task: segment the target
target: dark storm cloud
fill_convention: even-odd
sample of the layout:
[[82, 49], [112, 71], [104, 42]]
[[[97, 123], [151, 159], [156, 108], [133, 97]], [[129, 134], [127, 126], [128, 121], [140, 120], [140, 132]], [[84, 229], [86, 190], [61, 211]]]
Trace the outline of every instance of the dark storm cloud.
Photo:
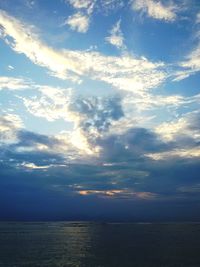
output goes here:
[[169, 149], [170, 145], [161, 141], [157, 135], [147, 129], [143, 128], [132, 128], [122, 134], [113, 134], [108, 137], [104, 138], [99, 138], [97, 141], [98, 145], [100, 145], [102, 149], [102, 157], [109, 161], [109, 160], [118, 162], [119, 161], [129, 162], [129, 160], [137, 159], [141, 159], [145, 157], [144, 154], [148, 152], [156, 152], [165, 151]]
[[[53, 151], [53, 147], [60, 142], [54, 138], [19, 129], [15, 129], [15, 134], [17, 138], [14, 143], [4, 142], [4, 136], [0, 143], [0, 147], [1, 149], [0, 153], [1, 161], [12, 166], [17, 166], [24, 162], [28, 162], [33, 163], [37, 165], [46, 165], [63, 162], [63, 157], [58, 153]], [[48, 149], [38, 149], [37, 146], [39, 145], [43, 145]]]
[[56, 138], [45, 136], [47, 135], [37, 134], [29, 131], [21, 130], [19, 132], [18, 130], [17, 136], [19, 140], [19, 142], [15, 145], [18, 146], [32, 146], [36, 144], [41, 144], [45, 145], [49, 147], [51, 147], [59, 142], [57, 141], [59, 140], [54, 139]]
[[[198, 181], [197, 173], [198, 165], [198, 160], [190, 159], [177, 159], [174, 163], [174, 159], [168, 159], [164, 161], [156, 161], [146, 157], [146, 153], [163, 152], [168, 151], [174, 147], [174, 143], [163, 143], [155, 133], [144, 128], [133, 128], [122, 134], [115, 134], [105, 137], [96, 138], [96, 144], [100, 146], [101, 150], [100, 156], [93, 162], [87, 163], [83, 161], [74, 163], [66, 162], [67, 155], [64, 156], [57, 152], [52, 152], [33, 149], [36, 144], [42, 144], [48, 147], [52, 147], [59, 142], [56, 139], [46, 136], [20, 130], [17, 134], [19, 141], [14, 144], [3, 144], [1, 152], [2, 162], [7, 166], [12, 166], [14, 169], [11, 175], [15, 175], [15, 168], [17, 168], [18, 172], [22, 171], [22, 177], [26, 172], [23, 163], [32, 163], [39, 167], [44, 166], [51, 166], [45, 170], [45, 175], [52, 176], [64, 190], [70, 185], [72, 191], [76, 186], [80, 186], [84, 189], [91, 190], [109, 190], [127, 188], [136, 190], [149, 191], [160, 194], [175, 194], [176, 190], [180, 184], [188, 184]], [[44, 175], [44, 169], [30, 169], [31, 172], [37, 172], [37, 178]], [[84, 107], [86, 115], [92, 113], [92, 108]], [[46, 187], [53, 186], [52, 180]], [[27, 147], [33, 148], [30, 151], [25, 149]], [[59, 165], [66, 166], [60, 169]], [[192, 173], [192, 178], [189, 177]]]
[[64, 158], [57, 153], [41, 151], [18, 151], [12, 148], [14, 147], [10, 146], [10, 147], [4, 148], [4, 150], [1, 154], [2, 160], [4, 161], [6, 160], [11, 165], [17, 165], [25, 162], [28, 163], [33, 163], [39, 166], [62, 163]]
[[[24, 201], [32, 201], [36, 197], [36, 204], [29, 206], [37, 210], [40, 200], [55, 204], [55, 208], [51, 213], [61, 212], [62, 215], [73, 214], [73, 204], [80, 215], [82, 205], [86, 205], [83, 213], [89, 210], [92, 214], [96, 209], [95, 205], [103, 202], [109, 205], [109, 200], [115, 199], [121, 203], [120, 213], [126, 208], [127, 214], [133, 212], [131, 206], [125, 201], [132, 201], [136, 209], [142, 217], [148, 209], [148, 205], [159, 208], [160, 213], [164, 207], [172, 208], [174, 213], [180, 206], [184, 206], [186, 202], [188, 206], [193, 205], [195, 200], [196, 204], [200, 199], [198, 192], [192, 195], [191, 190], [199, 186], [200, 163], [198, 158], [185, 158], [175, 157], [162, 160], [154, 160], [145, 155], [149, 153], [160, 153], [172, 150], [180, 146], [191, 144], [191, 140], [197, 145], [196, 139], [190, 136], [184, 139], [177, 138], [171, 142], [163, 142], [156, 133], [147, 129], [134, 127], [120, 134], [102, 135], [92, 139], [93, 144], [100, 146], [100, 155], [90, 161], [84, 161], [84, 155], [81, 161], [66, 162], [68, 152], [64, 155], [53, 149], [59, 143], [57, 139], [15, 128], [17, 140], [14, 144], [3, 143], [1, 147], [0, 180], [0, 193], [2, 201], [10, 208], [15, 203], [21, 206]], [[106, 132], [113, 120], [117, 120], [124, 115], [118, 100], [96, 100], [79, 100], [73, 108], [82, 114], [80, 125], [87, 135], [91, 127], [101, 133]], [[188, 124], [191, 130], [198, 128], [198, 120], [196, 116]], [[36, 149], [38, 144], [52, 149], [47, 151]], [[104, 210], [101, 205], [99, 213], [104, 214]], [[31, 168], [29, 164], [35, 164], [37, 168]], [[101, 113], [105, 106], [107, 107], [104, 114]], [[73, 203], [65, 207], [64, 203]], [[52, 210], [48, 209], [48, 215]], [[93, 206], [89, 204], [92, 200]], [[94, 192], [90, 196], [89, 192]], [[141, 205], [144, 201], [148, 202]], [[25, 210], [28, 208], [27, 204]]]
[[187, 123], [186, 128], [190, 129], [191, 130], [200, 130], [200, 112], [198, 111], [199, 112], [194, 112], [189, 114], [187, 118]]

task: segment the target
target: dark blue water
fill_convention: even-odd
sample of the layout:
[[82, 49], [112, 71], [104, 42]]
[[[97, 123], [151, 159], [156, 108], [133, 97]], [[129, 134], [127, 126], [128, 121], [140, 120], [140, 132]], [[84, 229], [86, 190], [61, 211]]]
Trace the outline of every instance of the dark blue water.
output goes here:
[[90, 267], [118, 267], [135, 266], [139, 267], [174, 266], [186, 266], [195, 267], [200, 266], [200, 224], [109, 224], [56, 222], [54, 223], [0, 223], [0, 266], [5, 267], [39, 267], [58, 267], [77, 267], [81, 266]]

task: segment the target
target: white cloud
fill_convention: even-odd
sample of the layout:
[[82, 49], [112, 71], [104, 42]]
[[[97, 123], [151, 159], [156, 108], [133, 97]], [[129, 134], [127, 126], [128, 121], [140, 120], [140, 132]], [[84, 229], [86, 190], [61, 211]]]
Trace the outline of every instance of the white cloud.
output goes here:
[[[97, 3], [96, 7], [98, 11], [104, 14], [104, 15], [120, 9], [121, 8], [125, 5], [125, 1], [123, 0], [99, 0]], [[128, 4], [128, 1], [127, 2]]]
[[68, 0], [65, 2], [69, 2], [77, 11], [76, 13], [68, 17], [63, 24], [64, 25], [69, 25], [71, 29], [81, 33], [85, 33], [88, 31], [90, 22], [90, 17], [93, 11], [96, 0]]
[[53, 121], [59, 119], [63, 119], [67, 121], [71, 121], [72, 119], [68, 111], [68, 107], [70, 103], [71, 99], [71, 93], [72, 93], [71, 89], [56, 88], [48, 86], [44, 86], [36, 85], [35, 87], [39, 92], [39, 96], [35, 96], [30, 98], [25, 97], [21, 97], [25, 106], [29, 112], [35, 116], [41, 117], [46, 119], [49, 121]]
[[155, 110], [163, 107], [168, 108], [172, 108], [176, 109], [182, 105], [186, 103], [186, 99], [180, 95], [176, 95], [168, 96], [164, 95], [154, 94], [151, 92], [147, 91], [140, 94], [142, 95], [137, 95], [127, 94], [123, 101], [125, 107], [130, 109], [130, 107], [131, 107], [139, 111], [151, 110]]
[[29, 169], [33, 170], [38, 169], [47, 169], [55, 165], [49, 164], [51, 165], [45, 165], [39, 166], [33, 163], [23, 162], [21, 165], [21, 166], [26, 168]]
[[64, 25], [69, 25], [72, 30], [75, 30], [82, 33], [88, 32], [87, 31], [89, 27], [89, 24], [90, 20], [89, 16], [79, 12], [77, 13], [76, 13], [68, 18], [64, 23]]
[[[200, 71], [200, 32], [199, 25], [196, 25], [197, 29], [198, 28], [194, 36], [193, 37], [194, 42], [195, 40], [195, 45], [193, 45], [192, 49], [190, 49], [189, 53], [185, 56], [184, 60], [183, 60], [180, 62], [178, 64], [179, 69], [174, 73], [175, 79], [174, 77], [174, 81], [179, 81], [189, 77], [190, 76]], [[196, 24], [200, 24], [200, 13], [198, 13], [196, 17]]]
[[21, 78], [17, 78], [4, 76], [0, 76], [0, 90], [4, 89], [13, 90], [18, 90], [30, 88], [31, 83], [30, 82], [25, 80]]
[[153, 159], [154, 160], [167, 160], [175, 158], [191, 158], [200, 157], [200, 148], [198, 147], [194, 147], [196, 148], [179, 149], [181, 148], [177, 149], [176, 149], [169, 151], [158, 153], [153, 153], [145, 154], [145, 156], [146, 156]]
[[186, 114], [180, 118], [174, 121], [169, 122], [165, 122], [161, 124], [155, 128], [155, 132], [161, 136], [164, 141], [172, 141], [176, 140], [181, 136], [186, 136], [190, 137], [196, 141], [196, 142], [200, 142], [200, 137], [199, 128], [200, 130], [199, 123], [199, 119], [200, 115], [198, 111], [194, 111]]
[[[33, 31], [32, 27], [24, 24], [18, 20], [10, 16], [4, 11], [0, 11], [0, 24], [2, 28], [0, 30], [1, 34], [0, 35], [11, 48], [18, 53], [22, 53], [26, 55], [31, 61], [38, 65], [48, 68], [53, 74], [58, 76], [61, 78], [74, 78], [73, 75], [68, 76], [69, 72], [74, 70], [78, 71], [78, 66], [73, 58], [67, 53], [62, 52], [58, 52], [44, 44], [39, 38]], [[11, 37], [12, 39], [8, 38], [6, 37]]]
[[165, 72], [163, 70], [164, 64], [160, 62], [154, 63], [149, 61], [145, 58], [135, 58], [127, 54], [120, 57], [112, 57], [110, 56], [106, 57], [98, 53], [91, 53], [87, 56], [92, 56], [91, 60], [94, 62], [91, 65], [91, 71], [93, 68], [93, 77], [98, 80], [101, 80], [121, 90], [130, 91], [136, 94], [142, 94], [142, 92], [151, 88], [156, 87], [160, 84], [165, 80], [166, 76]]
[[7, 69], [9, 70], [13, 70], [15, 68], [11, 65], [8, 65]]
[[69, 2], [73, 7], [77, 9], [81, 9], [86, 8], [86, 9], [90, 7], [95, 1], [93, 0], [67, 0], [67, 2]]
[[113, 27], [110, 32], [110, 36], [106, 37], [106, 41], [114, 46], [116, 46], [118, 48], [125, 48], [124, 43], [124, 39], [123, 34], [120, 28], [120, 22], [121, 24], [120, 19]]
[[94, 9], [95, 9], [104, 14], [109, 12], [110, 11], [116, 10], [123, 7], [125, 3], [124, 4], [124, 0], [85, 0], [65, 0], [65, 2], [70, 4], [74, 9], [83, 11], [90, 15], [93, 13]]
[[161, 1], [153, 0], [134, 0], [132, 6], [133, 9], [137, 11], [141, 11], [145, 13], [150, 17], [154, 18], [155, 19], [169, 21], [174, 21], [176, 18], [176, 14], [175, 12], [177, 8], [175, 5], [169, 2], [167, 5], [163, 5]]
[[[132, 93], [126, 93], [124, 96], [123, 94], [122, 105], [124, 113], [124, 117], [118, 121], [114, 122], [110, 129], [109, 134], [120, 134], [125, 132], [133, 127], [143, 127], [152, 129], [153, 128], [163, 141], [170, 141], [178, 135], [183, 134], [184, 130], [182, 127], [182, 120], [178, 121], [178, 118], [176, 121], [161, 123], [160, 125], [160, 118], [163, 122], [163, 114], [169, 114], [164, 116], [174, 117], [179, 111], [183, 107], [188, 109], [188, 110], [199, 103], [200, 103], [200, 95], [196, 95], [191, 97], [184, 97], [180, 95], [160, 95], [150, 91], [151, 92], [147, 91], [140, 95], [135, 95]], [[180, 132], [177, 131], [180, 130]]]
[[175, 139], [175, 137], [181, 133], [185, 129], [186, 125], [186, 120], [183, 118], [181, 118], [176, 121], [169, 122], [165, 122], [156, 127], [156, 133], [162, 136], [162, 140], [163, 139], [166, 141], [171, 141]]
[[[25, 54], [30, 60], [36, 64], [47, 68], [56, 76], [63, 79], [70, 79], [78, 81], [84, 76], [90, 77], [90, 79], [103, 81], [121, 90], [131, 91], [137, 94], [141, 94], [141, 91], [156, 87], [164, 81], [167, 75], [163, 69], [166, 66], [161, 62], [152, 62], [143, 57], [137, 58], [127, 54], [118, 57], [116, 56], [106, 56], [100, 53], [91, 51], [56, 50], [48, 46], [40, 40], [38, 36], [32, 32], [32, 28], [26, 25], [2, 11], [0, 13], [0, 24], [3, 28], [2, 37], [11, 47], [15, 52]], [[12, 38], [7, 39], [7, 35]]]
[[182, 62], [179, 65], [184, 69], [179, 71], [178, 70], [175, 74], [175, 77], [177, 77], [173, 80], [178, 81], [184, 79], [190, 76], [191, 75], [195, 74], [195, 73], [200, 71], [200, 43], [186, 56], [186, 60]]

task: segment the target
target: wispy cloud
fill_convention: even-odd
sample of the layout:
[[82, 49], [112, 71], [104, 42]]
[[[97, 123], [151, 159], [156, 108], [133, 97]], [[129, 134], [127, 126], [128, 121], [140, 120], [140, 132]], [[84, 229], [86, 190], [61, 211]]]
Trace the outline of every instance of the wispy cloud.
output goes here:
[[69, 25], [72, 30], [75, 30], [81, 33], [85, 33], [88, 31], [90, 22], [90, 17], [93, 11], [94, 7], [96, 1], [86, 0], [87, 1], [77, 0], [68, 0], [65, 2], [69, 2], [74, 8], [74, 9], [78, 11], [74, 14], [68, 17], [63, 24], [64, 25]]
[[68, 110], [69, 105], [71, 102], [71, 93], [72, 93], [71, 89], [56, 88], [48, 86], [45, 86], [35, 85], [35, 89], [39, 90], [38, 91], [38, 96], [30, 97], [20, 97], [28, 111], [35, 116], [42, 117], [48, 120], [49, 121], [53, 121], [61, 118], [68, 121], [70, 120], [70, 118]]
[[82, 33], [88, 32], [87, 31], [89, 27], [90, 18], [86, 15], [85, 15], [82, 13], [78, 12], [78, 13], [73, 14], [75, 15], [69, 16], [69, 17], [64, 23], [64, 25], [69, 25], [72, 30], [75, 30]]
[[114, 11], [119, 9], [123, 7], [125, 4], [126, 3], [122, 0], [101, 0], [99, 1], [98, 2], [98, 7], [104, 14], [104, 11], [107, 15], [108, 12], [112, 12], [114, 9]]
[[133, 0], [132, 8], [137, 11], [140, 11], [147, 14], [149, 17], [160, 20], [163, 20], [167, 22], [171, 22], [175, 20], [177, 16], [176, 13], [177, 7], [172, 2], [168, 1], [166, 1], [164, 2], [165, 4], [162, 3], [162, 1], [152, 0]]
[[[160, 62], [152, 62], [143, 57], [137, 58], [131, 55], [123, 55], [119, 57], [113, 56], [106, 56], [98, 52], [88, 51], [84, 51], [62, 50], [58, 51], [50, 47], [40, 40], [40, 39], [37, 35], [33, 33], [29, 26], [25, 25], [18, 20], [1, 11], [0, 14], [0, 23], [3, 29], [2, 37], [12, 48], [15, 52], [25, 54], [30, 60], [36, 64], [47, 68], [56, 76], [63, 79], [70, 79], [74, 81], [80, 81], [82, 76], [87, 76], [94, 80], [98, 80], [103, 81], [121, 90], [131, 91], [137, 93], [157, 86], [165, 80], [166, 76], [164, 69], [164, 63]], [[12, 38], [8, 42], [7, 35]]]
[[196, 158], [200, 158], [200, 147], [194, 147], [196, 148], [178, 149], [172, 149], [174, 150], [158, 153], [152, 153], [146, 154], [146, 156], [151, 158], [157, 161], [160, 160], [176, 160], [178, 158], [190, 158], [188, 159]]
[[93, 0], [66, 0], [66, 2], [69, 2], [74, 8], [79, 9], [87, 9], [91, 8], [91, 5], [92, 7], [95, 1]]
[[77, 191], [77, 193], [83, 196], [93, 195], [97, 195], [101, 197], [116, 198], [135, 199], [152, 200], [157, 198], [157, 196], [155, 193], [147, 192], [135, 192], [130, 190], [124, 189], [120, 189], [122, 190], [83, 190]]
[[12, 65], [8, 65], [7, 69], [10, 71], [15, 69], [14, 68]]
[[120, 28], [120, 25], [121, 21], [119, 20], [113, 27], [110, 32], [110, 36], [106, 37], [106, 41], [112, 45], [117, 47], [118, 48], [125, 48], [124, 41], [124, 39], [123, 34]]
[[198, 111], [195, 111], [184, 114], [184, 116], [174, 121], [169, 122], [165, 122], [156, 127], [156, 132], [162, 136], [164, 140], [170, 141], [180, 139], [185, 137], [183, 136], [188, 136], [193, 139], [197, 141], [197, 142], [200, 141], [199, 127], [200, 115]]
[[186, 60], [181, 62], [179, 65], [181, 68], [182, 66], [182, 70], [177, 71], [175, 74], [175, 79], [173, 80], [178, 81], [187, 78], [191, 75], [195, 74], [195, 73], [200, 71], [200, 43], [186, 56]]
[[23, 79], [22, 78], [18, 78], [5, 76], [0, 76], [0, 90], [4, 89], [13, 90], [18, 90], [30, 88], [31, 82]]
[[[76, 64], [72, 56], [66, 54], [64, 57], [65, 52], [61, 52], [56, 51], [52, 48], [44, 44], [39, 38], [35, 32], [34, 34], [31, 27], [10, 16], [4, 11], [0, 11], [0, 25], [2, 26], [1, 31], [1, 36], [5, 41], [9, 45], [10, 45], [12, 49], [18, 53], [22, 53], [26, 55], [31, 61], [38, 65], [48, 68], [53, 74], [58, 76], [61, 78], [67, 78], [67, 70], [69, 73], [71, 68], [72, 72], [74, 67], [78, 70], [78, 67], [73, 66]], [[75, 78], [71, 74], [68, 78]], [[8, 35], [13, 39], [7, 39]]]
[[178, 69], [175, 71], [174, 76], [175, 76], [174, 81], [179, 81], [187, 78], [199, 72], [200, 70], [200, 24], [200, 13], [197, 13], [196, 17], [197, 18], [193, 19], [193, 28], [195, 25], [195, 30], [192, 35], [193, 35], [192, 38], [193, 43], [191, 45], [189, 49], [189, 52], [184, 56], [183, 60], [180, 60], [177, 65], [178, 65]]

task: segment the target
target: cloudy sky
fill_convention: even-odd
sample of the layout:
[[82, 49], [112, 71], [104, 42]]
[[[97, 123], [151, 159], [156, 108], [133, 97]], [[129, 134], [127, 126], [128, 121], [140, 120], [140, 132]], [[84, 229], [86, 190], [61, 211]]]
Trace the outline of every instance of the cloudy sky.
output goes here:
[[200, 220], [200, 34], [200, 0], [54, 0], [0, 0], [0, 111], [0, 219], [9, 219], [104, 220]]

